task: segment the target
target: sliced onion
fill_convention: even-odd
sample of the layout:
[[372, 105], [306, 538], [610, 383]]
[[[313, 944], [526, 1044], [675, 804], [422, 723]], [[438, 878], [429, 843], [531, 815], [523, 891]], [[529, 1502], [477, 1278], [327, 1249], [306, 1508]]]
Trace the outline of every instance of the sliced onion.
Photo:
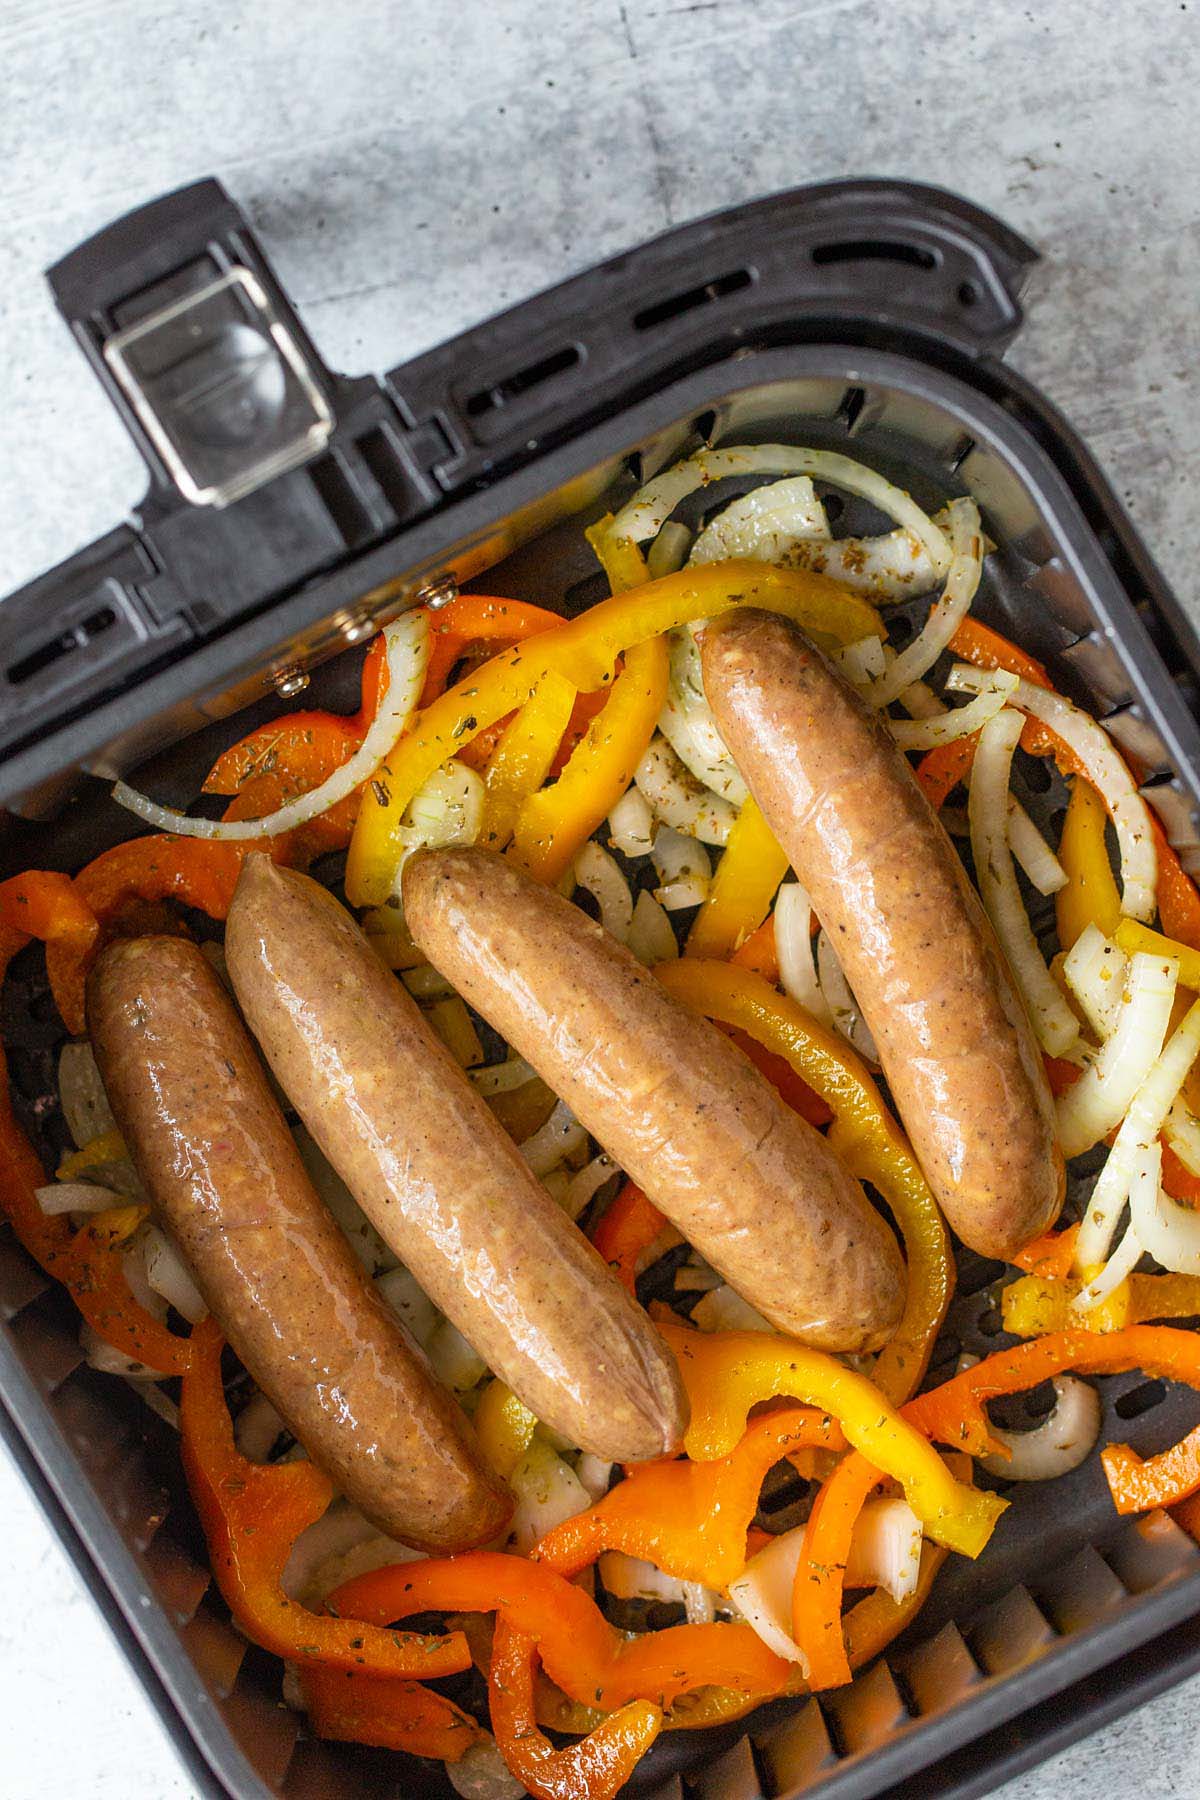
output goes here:
[[652, 858], [660, 883], [654, 890], [654, 897], [668, 911], [699, 905], [707, 898], [711, 882], [712, 872], [710, 859], [703, 845], [696, 839], [664, 826], [656, 836]]
[[429, 626], [425, 611], [413, 611], [384, 629], [388, 685], [378, 712], [359, 747], [344, 764], [316, 788], [257, 820], [219, 821], [191, 817], [176, 809], [159, 805], [120, 781], [113, 788], [111, 797], [157, 830], [183, 836], [229, 841], [251, 841], [285, 833], [325, 813], [372, 776], [408, 726], [417, 707], [429, 657]]
[[807, 1660], [792, 1636], [792, 1601], [796, 1574], [803, 1552], [807, 1526], [801, 1525], [776, 1537], [748, 1560], [742, 1574], [729, 1584], [728, 1595], [746, 1621], [773, 1652], [786, 1660], [799, 1664], [803, 1673], [807, 1674]]
[[636, 786], [631, 786], [613, 808], [608, 817], [609, 839], [612, 847], [627, 857], [632, 858], [651, 853], [655, 832], [654, 817], [644, 796]]
[[1177, 1202], [1161, 1188], [1161, 1155], [1158, 1145], [1153, 1145], [1145, 1161], [1146, 1179], [1141, 1168], [1130, 1190], [1131, 1229], [1135, 1231], [1140, 1244], [1164, 1269], [1181, 1274], [1200, 1275], [1200, 1213], [1191, 1207]]
[[919, 719], [905, 719], [887, 718], [888, 729], [897, 745], [902, 751], [922, 751], [973, 734], [1004, 707], [1011, 698], [1018, 684], [1016, 676], [1000, 671], [992, 686], [983, 690], [964, 706], [945, 710], [936, 716]]
[[513, 1054], [504, 1062], [470, 1070], [470, 1078], [477, 1092], [486, 1097], [515, 1090], [536, 1078], [536, 1073], [528, 1062]]
[[798, 882], [787, 882], [779, 889], [774, 910], [776, 953], [783, 987], [790, 997], [820, 1023], [833, 1026], [832, 1012], [819, 982], [814, 959], [811, 925], [812, 909], [808, 894]]
[[587, 1141], [587, 1133], [564, 1101], [558, 1100], [545, 1123], [519, 1146], [522, 1155], [534, 1174], [542, 1178], [569, 1155], [583, 1147]]
[[369, 1275], [395, 1267], [398, 1259], [362, 1211], [348, 1188], [306, 1129], [298, 1125], [293, 1134], [299, 1155], [313, 1188], [347, 1239], [356, 1258]]
[[879, 1057], [873, 1037], [851, 990], [827, 934], [822, 930], [817, 937], [817, 967], [820, 986], [836, 1029], [866, 1061], [878, 1069]]
[[1193, 1175], [1200, 1175], [1200, 1120], [1181, 1096], [1173, 1104], [1167, 1116], [1163, 1133], [1164, 1139], [1175, 1155]]
[[[917, 681], [909, 684], [897, 697], [897, 703], [914, 719], [930, 719], [944, 714], [947, 709], [944, 703], [924, 681]], [[885, 645], [885, 665], [889, 666], [895, 660], [896, 652]]]
[[1011, 1455], [990, 1454], [979, 1458], [981, 1466], [992, 1475], [1017, 1481], [1048, 1480], [1069, 1472], [1084, 1463], [1099, 1435], [1101, 1412], [1099, 1396], [1093, 1386], [1070, 1375], [1054, 1379], [1056, 1401], [1053, 1410], [1035, 1427], [1026, 1431], [1006, 1431], [989, 1423], [989, 1434], [1010, 1447]]
[[1170, 1109], [1200, 1050], [1200, 1000], [1194, 1003], [1172, 1035], [1131, 1102], [1089, 1200], [1076, 1243], [1075, 1266], [1085, 1276], [1104, 1259], [1138, 1168], [1155, 1144]]
[[165, 1372], [128, 1356], [108, 1343], [85, 1321], [80, 1330], [80, 1343], [88, 1366], [99, 1372], [116, 1375], [135, 1382], [156, 1381], [165, 1378]]
[[776, 564], [783, 563], [796, 544], [806, 539], [830, 539], [827, 515], [809, 476], [798, 476], [758, 488], [731, 501], [698, 535], [688, 560], [690, 565], [745, 558]]
[[601, 1152], [589, 1162], [570, 1179], [562, 1201], [563, 1209], [572, 1220], [577, 1220], [595, 1195], [618, 1173], [617, 1166], [607, 1154]]
[[1063, 1150], [1068, 1159], [1093, 1147], [1118, 1125], [1161, 1054], [1177, 985], [1178, 963], [1169, 958], [1138, 952], [1129, 959], [1115, 1028], [1083, 1075], [1057, 1102], [1058, 1129]]
[[267, 1463], [274, 1446], [287, 1429], [281, 1416], [265, 1394], [256, 1391], [234, 1420], [234, 1435], [236, 1446], [243, 1456], [255, 1463]]
[[600, 1500], [609, 1490], [615, 1464], [585, 1451], [580, 1453], [576, 1465], [577, 1476], [592, 1502]]
[[983, 536], [977, 507], [971, 499], [955, 499], [948, 507], [950, 545], [953, 555], [942, 594], [934, 604], [920, 633], [891, 663], [886, 673], [868, 690], [866, 698], [877, 707], [887, 706], [915, 681], [924, 676], [947, 647], [957, 627], [968, 612], [977, 589], [982, 569]]
[[600, 1577], [608, 1593], [620, 1600], [645, 1600], [669, 1604], [685, 1604], [684, 1582], [659, 1570], [653, 1563], [620, 1551], [603, 1551], [598, 1560]]
[[691, 530], [681, 523], [668, 520], [658, 534], [646, 555], [647, 569], [650, 579], [658, 579], [683, 567], [688, 558], [693, 538]]
[[[1105, 1302], [1132, 1272], [1143, 1254], [1143, 1248], [1136, 1228], [1130, 1223], [1119, 1243], [1106, 1262], [1074, 1297], [1070, 1304], [1071, 1314], [1085, 1317]], [[1141, 1174], [1133, 1180], [1132, 1191], [1136, 1192]]]
[[98, 1185], [84, 1182], [64, 1182], [49, 1184], [34, 1190], [42, 1214], [49, 1216], [71, 1213], [97, 1213], [127, 1204], [126, 1195]]
[[915, 1592], [919, 1576], [922, 1544], [921, 1523], [906, 1501], [898, 1497], [879, 1497], [867, 1501], [855, 1521], [844, 1577], [847, 1588], [883, 1588], [898, 1605]]
[[405, 809], [397, 834], [403, 848], [401, 863], [417, 849], [438, 848], [476, 843], [482, 830], [485, 795], [484, 783], [476, 771], [457, 758], [453, 758], [429, 776]]
[[315, 1609], [321, 1609], [329, 1594], [344, 1582], [378, 1568], [419, 1560], [422, 1554], [384, 1535], [344, 1498], [336, 1497], [323, 1515], [297, 1538], [282, 1574], [281, 1584], [288, 1597]]
[[683, 499], [697, 488], [730, 477], [760, 474], [803, 475], [822, 480], [871, 502], [914, 536], [924, 548], [939, 579], [950, 567], [951, 552], [942, 531], [909, 496], [866, 465], [836, 452], [782, 445], [745, 445], [703, 451], [676, 464], [654, 478], [615, 516], [608, 535], [640, 543], [655, 536]]
[[661, 962], [678, 958], [679, 948], [666, 912], [649, 891], [642, 889], [635, 900], [633, 923], [626, 946], [644, 966], [652, 967]]
[[702, 785], [740, 808], [749, 792], [725, 744], [703, 691], [701, 655], [698, 639], [689, 627], [671, 633], [668, 690], [658, 727], [686, 770]]
[[775, 1333], [775, 1327], [728, 1285], [721, 1285], [705, 1293], [692, 1311], [691, 1320], [700, 1330], [711, 1332], [728, 1331], [751, 1331]]
[[1063, 977], [1097, 1035], [1102, 1040], [1114, 1033], [1120, 1020], [1127, 976], [1127, 958], [1118, 945], [1106, 937], [1094, 923], [1089, 922], [1064, 958], [1062, 966]]
[[593, 896], [598, 903], [602, 927], [621, 944], [627, 941], [633, 917], [633, 901], [628, 881], [611, 855], [593, 840], [588, 840], [579, 851], [574, 867], [575, 883]]
[[969, 784], [968, 809], [974, 866], [981, 896], [1005, 952], [1043, 1049], [1060, 1056], [1079, 1036], [1078, 1022], [1050, 973], [1038, 947], [1020, 894], [1007, 837], [1009, 782], [1012, 757], [1024, 723], [1018, 713], [1005, 708], [982, 728]]
[[[843, 537], [823, 543], [815, 538], [799, 540], [782, 560], [785, 567], [806, 569], [824, 575], [880, 604], [910, 600], [933, 588], [946, 571], [945, 566], [935, 567], [924, 545], [910, 531], [898, 529], [890, 533], [868, 537]], [[948, 515], [944, 509], [933, 516], [933, 523], [944, 535], [948, 529]]]
[[482, 1063], [484, 1056], [483, 1046], [465, 1003], [456, 992], [429, 1007], [426, 1015], [433, 1030], [459, 1066], [465, 1070]]
[[844, 646], [833, 653], [831, 660], [846, 680], [856, 687], [866, 687], [885, 673], [888, 665], [883, 642], [879, 637], [869, 636], [855, 643]]
[[65, 1044], [59, 1056], [58, 1071], [59, 1099], [66, 1125], [77, 1148], [81, 1148], [97, 1138], [116, 1130], [116, 1122], [111, 1110], [90, 1042], [83, 1041]]
[[457, 1327], [448, 1318], [442, 1317], [424, 1348], [435, 1373], [442, 1382], [458, 1394], [466, 1393], [478, 1384], [488, 1372], [486, 1363]]
[[376, 1277], [374, 1285], [387, 1306], [395, 1313], [416, 1343], [423, 1349], [427, 1348], [441, 1320], [441, 1315], [409, 1270], [403, 1267], [396, 1267]]
[[737, 814], [729, 802], [707, 789], [686, 769], [676, 753], [661, 735], [655, 735], [634, 773], [634, 781], [658, 819], [677, 830], [711, 844], [723, 846], [727, 841]]
[[1056, 893], [1068, 883], [1067, 873], [1031, 817], [1014, 797], [1010, 795], [1008, 823], [1009, 845], [1017, 862], [1037, 891], [1046, 897]]
[[539, 1436], [535, 1436], [511, 1476], [509, 1483], [516, 1500], [509, 1541], [519, 1554], [527, 1555], [535, 1543], [551, 1529], [586, 1510], [591, 1503], [590, 1497], [573, 1469]]
[[207, 1315], [208, 1307], [178, 1250], [156, 1226], [149, 1226], [145, 1234], [144, 1245], [145, 1270], [150, 1286], [178, 1313], [191, 1324], [196, 1324]]
[[684, 1582], [682, 1587], [687, 1624], [709, 1624], [715, 1621], [719, 1596], [700, 1582]]
[[526, 1790], [508, 1769], [494, 1738], [489, 1733], [483, 1733], [469, 1747], [458, 1760], [444, 1764], [446, 1779], [462, 1800], [523, 1800]]

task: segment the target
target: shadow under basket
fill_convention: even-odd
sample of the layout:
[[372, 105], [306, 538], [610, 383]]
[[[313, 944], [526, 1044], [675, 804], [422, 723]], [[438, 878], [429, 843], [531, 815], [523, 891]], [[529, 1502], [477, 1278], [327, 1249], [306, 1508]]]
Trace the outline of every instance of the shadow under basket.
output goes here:
[[[323, 446], [219, 509], [169, 491], [179, 472], [138, 422], [152, 487], [139, 518], [0, 606], [0, 676], [22, 698], [2, 715], [0, 780], [14, 810], [0, 825], [0, 877], [31, 866], [73, 869], [135, 829], [107, 796], [110, 777], [130, 772], [160, 799], [188, 802], [220, 749], [280, 710], [281, 673], [308, 676], [304, 704], [354, 710], [361, 657], [350, 645], [447, 581], [576, 613], [605, 592], [582, 529], [661, 467], [706, 443], [779, 442], [841, 449], [881, 470], [931, 508], [957, 493], [975, 496], [994, 545], [975, 611], [1047, 665], [1053, 683], [1099, 717], [1132, 760], [1186, 867], [1198, 860], [1197, 638], [1080, 442], [1045, 400], [1002, 364], [1032, 252], [995, 220], [935, 191], [867, 181], [796, 192], [686, 228], [541, 297], [373, 383], [329, 375], [274, 285], [272, 299], [309, 360], [333, 423]], [[1168, 1516], [1116, 1517], [1096, 1453], [1054, 1483], [1000, 1485], [1011, 1504], [977, 1563], [951, 1556], [908, 1632], [843, 1690], [771, 1705], [733, 1727], [664, 1735], [636, 1773], [637, 1792], [704, 1799], [977, 1795], [1200, 1666], [1200, 1549]], [[211, 1582], [171, 1431], [120, 1381], [85, 1366], [71, 1303], [7, 1236], [0, 1238], [0, 1423], [9, 1446], [165, 1720], [200, 1792], [243, 1800], [343, 1800], [450, 1792], [440, 1765], [315, 1740], [280, 1700], [280, 1665], [240, 1638]], [[124, 219], [56, 270], [58, 298], [98, 281], [89, 330], [122, 324], [121, 298], [220, 244], [273, 282], [244, 221], [213, 182]], [[51, 1168], [60, 1149], [51, 1102], [60, 1031], [37, 949], [14, 961], [0, 1019], [17, 1106]], [[1102, 1444], [1116, 1438], [1149, 1455], [1200, 1422], [1200, 1396], [1135, 1374], [1102, 1379]], [[1002, 1345], [995, 1285], [1003, 1269], [967, 1254], [930, 1379]], [[224, 617], [201, 607], [249, 528], [260, 548], [267, 498], [284, 492], [302, 525], [278, 550], [276, 574]], [[1023, 797], [1054, 837], [1066, 792], [1055, 776]], [[172, 582], [177, 631], [124, 639], [134, 600], [163, 626]], [[108, 582], [114, 622], [79, 610], [94, 581]], [[879, 516], [848, 502], [834, 532], [878, 529]], [[295, 568], [305, 521], [321, 520], [312, 567]], [[62, 629], [44, 658], [47, 616], [76, 619]]]

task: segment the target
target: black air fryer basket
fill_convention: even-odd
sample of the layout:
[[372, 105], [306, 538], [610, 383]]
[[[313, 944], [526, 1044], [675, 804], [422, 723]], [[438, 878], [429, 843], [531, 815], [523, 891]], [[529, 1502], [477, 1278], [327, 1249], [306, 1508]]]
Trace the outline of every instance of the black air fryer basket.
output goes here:
[[[1000, 361], [1021, 322], [1019, 296], [1036, 254], [1000, 222], [946, 193], [902, 184], [854, 181], [800, 190], [701, 221], [607, 263], [384, 375], [346, 379], [325, 369], [234, 202], [207, 180], [126, 216], [54, 266], [49, 277], [58, 305], [145, 457], [150, 487], [134, 518], [0, 603], [0, 877], [30, 866], [72, 869], [138, 828], [107, 797], [110, 778], [133, 770], [156, 798], [187, 804], [219, 749], [293, 700], [353, 710], [360, 655], [345, 653], [406, 607], [467, 582], [576, 612], [604, 592], [581, 527], [663, 465], [707, 442], [780, 441], [848, 448], [934, 506], [955, 492], [975, 495], [994, 545], [977, 611], [1047, 664], [1055, 684], [1093, 710], [1146, 774], [1146, 791], [1188, 867], [1200, 866], [1200, 643], [1082, 444], [1044, 399]], [[1010, 1488], [1011, 1506], [977, 1564], [953, 1557], [908, 1633], [842, 1691], [768, 1707], [740, 1726], [663, 1737], [636, 1776], [640, 1792], [721, 1800], [782, 1796], [977, 1795], [1200, 1666], [1200, 1549], [1166, 1516], [1118, 1520], [1095, 1456], [1057, 1482]], [[6, 1235], [0, 1238], [0, 1421], [7, 1441], [158, 1706], [203, 1793], [252, 1800], [449, 1793], [439, 1767], [310, 1739], [279, 1699], [279, 1666], [239, 1638], [210, 1582], [171, 1436], [123, 1384], [83, 1366], [73, 1307]], [[49, 1165], [60, 1148], [42, 1120], [61, 1034], [35, 949], [14, 962], [0, 1021], [18, 1104]], [[1135, 1373], [1102, 1381], [1103, 1433], [1151, 1454], [1200, 1419], [1200, 1398]], [[994, 1265], [966, 1254], [933, 1375], [999, 1345]], [[1027, 802], [1053, 827], [1066, 795], [1051, 777]], [[836, 529], [873, 528], [850, 507]]]

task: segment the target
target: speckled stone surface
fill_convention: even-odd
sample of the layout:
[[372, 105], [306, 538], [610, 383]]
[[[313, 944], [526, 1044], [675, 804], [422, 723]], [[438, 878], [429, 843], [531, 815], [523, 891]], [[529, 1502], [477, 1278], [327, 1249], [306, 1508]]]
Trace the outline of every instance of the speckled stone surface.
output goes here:
[[[0, 0], [0, 593], [112, 524], [140, 491], [139, 463], [49, 304], [40, 268], [126, 207], [207, 172], [220, 174], [249, 211], [329, 362], [352, 371], [389, 365], [567, 273], [693, 215], [783, 186], [860, 172], [906, 176], [951, 186], [1003, 214], [1046, 252], [1014, 360], [1057, 400], [1091, 441], [1183, 599], [1199, 606], [1194, 485], [1200, 462], [1200, 411], [1192, 394], [1200, 353], [1200, 114], [1195, 103], [1199, 32], [1195, 0], [1046, 0], [1030, 7], [1001, 0], [716, 0], [325, 0]], [[172, 1800], [191, 1791], [151, 1713], [10, 1469], [0, 1469], [0, 1712], [3, 1800]], [[1004, 1789], [1005, 1800], [1120, 1794], [1200, 1797], [1200, 1684], [1187, 1685]]]

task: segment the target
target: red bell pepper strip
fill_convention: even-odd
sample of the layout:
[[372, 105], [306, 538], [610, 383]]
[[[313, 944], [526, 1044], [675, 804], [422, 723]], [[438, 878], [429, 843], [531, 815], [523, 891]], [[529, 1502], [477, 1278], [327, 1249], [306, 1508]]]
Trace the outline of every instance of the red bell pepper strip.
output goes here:
[[667, 1224], [666, 1217], [633, 1182], [627, 1180], [600, 1219], [593, 1233], [593, 1242], [602, 1259], [612, 1267], [625, 1287], [633, 1293], [641, 1257], [648, 1251]]
[[475, 1720], [443, 1695], [418, 1683], [319, 1665], [306, 1665], [297, 1672], [310, 1725], [317, 1735], [326, 1739], [361, 1743], [455, 1764], [484, 1734]]
[[[827, 1125], [834, 1116], [832, 1109], [797, 1072], [788, 1061], [745, 1032], [737, 1029], [730, 1029], [729, 1034], [738, 1047], [776, 1089], [787, 1104], [815, 1128]], [[737, 956], [729, 960], [737, 964]]]
[[211, 1315], [194, 1327], [180, 1397], [181, 1450], [185, 1472], [207, 1542], [213, 1575], [238, 1627], [257, 1645], [291, 1661], [319, 1663], [322, 1667], [385, 1676], [432, 1679], [470, 1667], [470, 1652], [461, 1632], [438, 1636], [388, 1631], [350, 1619], [314, 1613], [286, 1596], [280, 1580], [297, 1537], [324, 1514], [335, 1491], [329, 1479], [309, 1460], [263, 1466], [247, 1460], [237, 1448], [221, 1379], [222, 1336]]

